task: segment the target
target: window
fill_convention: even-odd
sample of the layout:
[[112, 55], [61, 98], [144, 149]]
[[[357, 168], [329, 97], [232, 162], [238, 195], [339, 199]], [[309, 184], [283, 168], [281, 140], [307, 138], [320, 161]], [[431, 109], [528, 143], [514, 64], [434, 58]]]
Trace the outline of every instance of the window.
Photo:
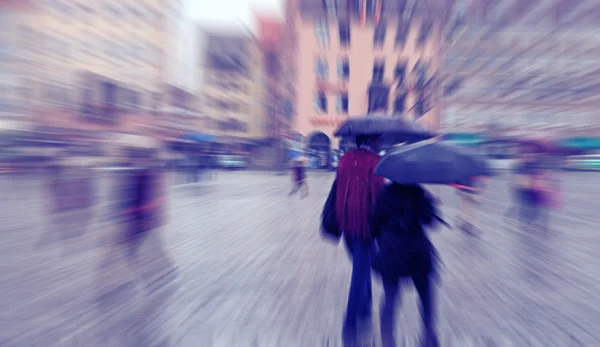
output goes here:
[[397, 63], [397, 64], [394, 71], [394, 81], [397, 81], [397, 83], [402, 84], [404, 81], [405, 76], [406, 64], [402, 63]]
[[433, 25], [431, 21], [429, 20], [424, 20], [421, 24], [419, 35], [417, 39], [417, 46], [421, 47], [422, 46], [423, 46], [427, 39], [431, 31]]
[[348, 22], [340, 22], [339, 27], [340, 40], [340, 44], [342, 47], [346, 47], [350, 46], [351, 39], [350, 30], [350, 23]]
[[384, 75], [385, 61], [380, 58], [375, 60], [373, 68], [373, 76], [372, 78], [373, 82], [382, 82], [383, 80]]
[[381, 48], [384, 46], [386, 33], [386, 25], [384, 22], [380, 22], [375, 28], [374, 33], [374, 43], [373, 43], [375, 48]]
[[396, 113], [403, 113], [405, 108], [405, 104], [406, 94], [405, 92], [400, 92], [402, 93], [397, 93], [394, 98], [393, 111]]
[[349, 101], [348, 94], [347, 92], [343, 92], [338, 95], [337, 102], [337, 109], [338, 113], [340, 113], [347, 114], [349, 109]]
[[395, 42], [395, 46], [398, 47], [403, 47], [407, 37], [410, 25], [409, 21], [402, 21], [399, 25], [399, 26], [396, 33]]
[[316, 25], [316, 29], [317, 39], [320, 47], [328, 47], [329, 43], [329, 31], [328, 22], [325, 20], [318, 20], [315, 25]]
[[324, 7], [326, 10], [329, 17], [334, 18], [336, 17], [338, 10], [338, 4], [336, 0], [323, 0], [324, 6]]
[[347, 57], [345, 57], [341, 59], [340, 60], [338, 64], [338, 76], [340, 81], [349, 81], [350, 69], [349, 61]]
[[316, 71], [317, 79], [321, 81], [327, 81], [328, 79], [328, 66], [327, 62], [324, 58], [318, 57], [316, 61], [316, 67], [315, 65]]
[[327, 98], [325, 93], [323, 92], [318, 92], [315, 98], [314, 106], [318, 113], [327, 113]]

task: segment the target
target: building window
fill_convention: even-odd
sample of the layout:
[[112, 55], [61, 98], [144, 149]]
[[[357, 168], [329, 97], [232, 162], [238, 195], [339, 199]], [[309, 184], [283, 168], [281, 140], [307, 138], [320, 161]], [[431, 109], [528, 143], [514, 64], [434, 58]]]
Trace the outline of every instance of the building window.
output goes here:
[[394, 97], [393, 109], [394, 113], [403, 113], [405, 108], [405, 106], [406, 92], [402, 91], [399, 92], [398, 91]]
[[373, 43], [375, 48], [383, 48], [385, 42], [386, 30], [386, 25], [384, 22], [380, 22], [375, 28], [374, 33], [374, 43]]
[[338, 8], [338, 4], [336, 0], [323, 0], [323, 4], [325, 9], [327, 13], [330, 18], [334, 18], [337, 16]]
[[351, 40], [350, 27], [350, 23], [348, 22], [340, 22], [339, 27], [340, 41], [340, 45], [343, 47], [349, 47], [350, 45]]
[[329, 45], [329, 29], [328, 25], [329, 25], [327, 21], [322, 19], [323, 20], [319, 20], [315, 23], [315, 27], [318, 43], [320, 47], [328, 47]]
[[417, 46], [422, 47], [425, 43], [432, 29], [433, 23], [429, 20], [424, 20], [421, 24], [420, 31], [417, 40]]
[[327, 81], [328, 79], [328, 66], [327, 62], [324, 58], [320, 57], [318, 57], [316, 61], [316, 63], [315, 67], [316, 71], [317, 79], [321, 81]]
[[318, 113], [327, 113], [327, 97], [325, 93], [323, 92], [318, 92], [315, 98], [314, 106]]
[[405, 76], [406, 64], [402, 63], [397, 63], [397, 64], [394, 71], [394, 81], [401, 85], [403, 84]]
[[347, 57], [343, 57], [338, 63], [338, 76], [340, 81], [348, 81], [350, 76], [350, 68], [349, 61]]
[[337, 109], [338, 113], [348, 114], [349, 110], [349, 101], [348, 94], [347, 92], [343, 92], [338, 95], [337, 102]]
[[379, 83], [383, 82], [385, 65], [385, 61], [384, 60], [380, 58], [381, 59], [376, 59], [373, 66], [373, 75], [372, 79], [374, 83], [375, 82]]
[[398, 47], [403, 47], [406, 41], [406, 40], [410, 26], [410, 22], [408, 21], [402, 21], [399, 25], [396, 33], [395, 42], [395, 46]]

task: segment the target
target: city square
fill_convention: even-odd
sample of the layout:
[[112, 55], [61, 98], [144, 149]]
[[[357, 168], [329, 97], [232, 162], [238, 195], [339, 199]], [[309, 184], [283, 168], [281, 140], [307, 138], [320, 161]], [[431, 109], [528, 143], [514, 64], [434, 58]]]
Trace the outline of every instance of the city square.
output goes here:
[[[312, 171], [308, 172], [309, 197], [287, 196], [291, 186], [290, 177], [267, 172], [247, 171], [243, 172], [219, 172], [214, 180], [195, 185], [169, 185], [168, 224], [145, 242], [138, 272], [110, 248], [112, 238], [120, 231], [110, 210], [110, 198], [116, 190], [110, 171], [97, 174], [98, 203], [92, 225], [78, 241], [78, 251], [65, 254], [60, 240], [43, 247], [35, 246], [47, 225], [41, 181], [36, 177], [1, 177], [0, 182], [2, 193], [2, 265], [0, 293], [0, 346], [341, 346], [341, 331], [352, 267], [343, 243], [337, 246], [321, 238], [319, 227], [321, 210], [334, 177], [334, 172]], [[492, 179], [487, 185], [477, 221], [482, 233], [476, 236], [440, 227], [430, 232], [444, 262], [440, 269], [438, 324], [442, 346], [594, 346], [600, 344], [600, 334], [595, 328], [600, 315], [600, 261], [595, 252], [600, 239], [597, 233], [597, 173], [561, 172], [565, 194], [564, 208], [553, 212], [550, 232], [523, 232], [515, 221], [504, 216], [512, 201], [507, 172]], [[400, 346], [417, 346], [420, 326], [417, 295], [410, 282], [406, 282], [396, 330]], [[433, 186], [430, 190], [441, 199], [444, 218], [453, 225], [458, 198], [453, 188]], [[382, 292], [377, 276], [373, 274], [374, 306], [372, 333], [366, 333], [365, 345], [378, 346], [378, 313]]]

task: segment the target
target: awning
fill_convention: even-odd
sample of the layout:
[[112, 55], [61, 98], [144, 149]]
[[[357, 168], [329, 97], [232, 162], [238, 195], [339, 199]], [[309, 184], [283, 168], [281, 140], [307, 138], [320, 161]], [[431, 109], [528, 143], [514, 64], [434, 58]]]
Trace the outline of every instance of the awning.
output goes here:
[[600, 149], [600, 137], [572, 137], [574, 138], [569, 138], [558, 141], [558, 144], [560, 147], [572, 149]]
[[8, 120], [0, 120], [0, 131], [3, 132], [23, 131], [31, 129], [31, 126], [26, 123], [18, 121]]
[[184, 135], [182, 138], [185, 140], [189, 140], [195, 142], [206, 142], [204, 143], [213, 142], [217, 142], [217, 137], [213, 135], [206, 134], [200, 133], [191, 133]]
[[483, 136], [478, 134], [460, 133], [453, 133], [455, 134], [449, 133], [451, 134], [446, 134], [442, 135], [442, 140], [446, 142], [452, 143], [457, 145], [468, 146], [474, 146], [482, 144], [487, 140]]

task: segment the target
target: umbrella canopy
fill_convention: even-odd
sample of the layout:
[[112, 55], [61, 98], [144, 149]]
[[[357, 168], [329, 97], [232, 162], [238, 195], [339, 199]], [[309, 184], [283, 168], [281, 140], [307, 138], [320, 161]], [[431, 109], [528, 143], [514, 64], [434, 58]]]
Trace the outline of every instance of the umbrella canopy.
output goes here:
[[450, 144], [437, 141], [428, 141], [394, 148], [383, 156], [375, 170], [376, 174], [401, 184], [449, 184], [463, 182], [471, 177], [490, 176], [491, 172], [483, 158], [465, 148]]
[[384, 138], [391, 139], [395, 142], [413, 142], [428, 139], [436, 136], [416, 123], [398, 117], [386, 116], [371, 116], [367, 115], [362, 117], [354, 118], [349, 119], [340, 126], [334, 133], [335, 136], [344, 137], [362, 135], [383, 135]]

